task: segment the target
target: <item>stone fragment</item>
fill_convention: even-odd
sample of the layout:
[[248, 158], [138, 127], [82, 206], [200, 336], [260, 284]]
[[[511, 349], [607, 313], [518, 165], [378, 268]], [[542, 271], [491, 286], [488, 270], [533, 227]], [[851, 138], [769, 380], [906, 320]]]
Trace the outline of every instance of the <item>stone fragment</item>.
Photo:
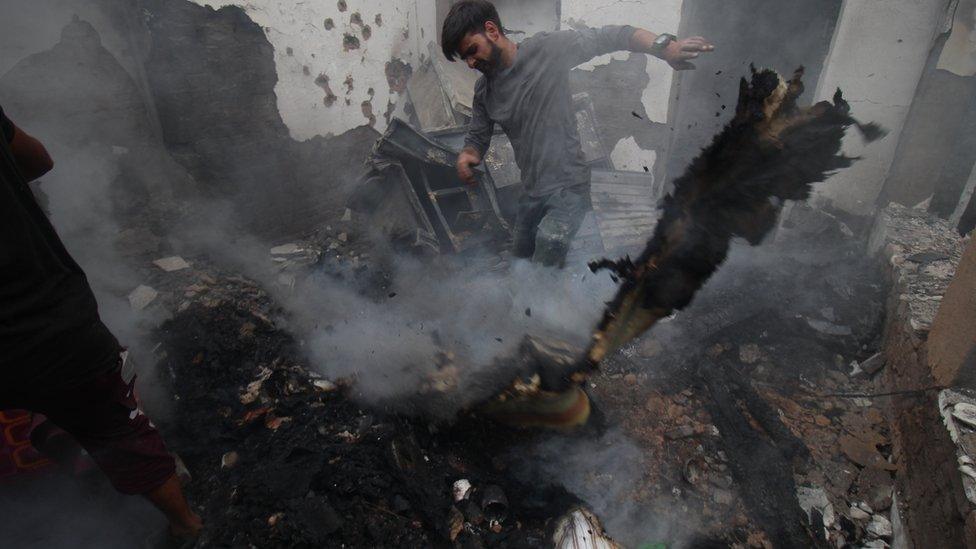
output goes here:
[[877, 512], [886, 510], [890, 508], [892, 504], [892, 492], [893, 482], [889, 472], [876, 467], [867, 467], [859, 472], [857, 483], [860, 496], [867, 505], [871, 512]]
[[323, 379], [315, 379], [312, 383], [316, 388], [320, 390], [325, 392], [329, 392], [337, 389], [337, 385], [329, 380]]
[[843, 435], [839, 440], [840, 447], [845, 456], [853, 462], [863, 467], [872, 467], [892, 470], [897, 468], [892, 464], [887, 462], [875, 448], [850, 435]]
[[272, 256], [287, 256], [301, 254], [305, 252], [304, 248], [294, 243], [288, 243], [271, 248], [270, 252]]
[[652, 337], [648, 337], [641, 343], [640, 350], [640, 355], [647, 358], [653, 357], [659, 354], [663, 351], [663, 347], [659, 341]]
[[797, 487], [797, 499], [800, 507], [807, 515], [808, 519], [812, 521], [812, 514], [813, 510], [817, 510], [822, 517], [824, 527], [829, 528], [833, 525], [835, 518], [834, 510], [825, 492], [822, 488], [801, 487]]
[[890, 538], [892, 535], [892, 526], [889, 520], [885, 517], [879, 514], [876, 514], [871, 517], [871, 520], [867, 526], [866, 531], [870, 537], [877, 538]]
[[753, 343], [745, 344], [739, 346], [739, 361], [745, 364], [753, 364], [757, 362], [761, 359], [762, 355], [761, 351], [758, 345]]
[[686, 438], [693, 436], [696, 433], [693, 427], [689, 425], [683, 425], [670, 430], [665, 433], [666, 438], [674, 440]]
[[176, 256], [172, 256], [168, 257], [162, 258], [153, 261], [154, 265], [167, 272], [171, 272], [180, 270], [190, 268], [190, 264], [185, 261], [182, 257]]
[[158, 292], [154, 289], [145, 285], [140, 285], [128, 295], [128, 300], [132, 308], [138, 311], [144, 309], [157, 298]]
[[450, 539], [453, 543], [456, 539], [463, 529], [464, 525], [464, 516], [456, 507], [452, 506], [450, 509], [448, 519], [447, 518]]
[[231, 468], [236, 465], [239, 460], [239, 454], [235, 451], [231, 451], [224, 454], [221, 459], [221, 467], [226, 469]]
[[885, 363], [883, 356], [880, 352], [863, 361], [865, 362], [860, 363], [860, 369], [869, 375], [873, 375], [879, 371], [884, 367]]
[[871, 514], [861, 509], [855, 505], [851, 505], [849, 511], [849, 515], [851, 519], [862, 521], [866, 521], [871, 518]]
[[348, 222], [352, 220], [352, 210], [348, 208], [346, 208], [344, 213], [341, 219], [341, 221], [346, 222]]
[[472, 491], [472, 484], [466, 479], [460, 479], [455, 481], [453, 485], [452, 491], [455, 503], [468, 499]]
[[849, 326], [841, 325], [815, 319], [807, 318], [806, 321], [808, 325], [819, 333], [830, 336], [848, 336], [852, 334], [852, 330]]
[[952, 411], [952, 416], [971, 428], [976, 428], [976, 405], [965, 402], [959, 402], [954, 405]]
[[729, 505], [733, 502], [734, 496], [730, 491], [720, 488], [715, 488], [712, 494], [712, 498], [717, 504], [722, 505]]

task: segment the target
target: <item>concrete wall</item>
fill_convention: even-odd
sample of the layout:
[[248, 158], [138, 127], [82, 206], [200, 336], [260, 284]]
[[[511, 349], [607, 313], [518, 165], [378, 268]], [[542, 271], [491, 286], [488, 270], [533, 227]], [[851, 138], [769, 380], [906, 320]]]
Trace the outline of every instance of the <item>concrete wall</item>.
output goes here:
[[215, 1], [193, 0], [199, 4], [217, 8], [230, 5], [241, 7], [250, 18], [264, 29], [265, 35], [274, 48], [274, 58], [278, 79], [275, 90], [279, 112], [292, 137], [299, 140], [320, 136], [337, 135], [361, 125], [371, 125], [381, 132], [386, 126], [385, 116], [399, 100], [398, 88], [403, 84], [397, 76], [404, 64], [416, 66], [427, 52], [426, 43], [436, 40], [434, 0], [328, 0], [309, 2], [298, 0], [225, 0]]
[[947, 289], [936, 316], [928, 340], [928, 357], [933, 377], [938, 384], [948, 386], [961, 384], [971, 388], [976, 388], [976, 325], [973, 321], [976, 317], [976, 239], [970, 239], [952, 280]]
[[817, 99], [829, 99], [838, 87], [843, 90], [855, 116], [862, 120], [880, 123], [890, 131], [887, 137], [866, 147], [857, 132], [851, 132], [844, 141], [845, 154], [864, 157], [852, 167], [836, 175], [818, 189], [818, 197], [852, 213], [865, 214], [872, 211], [893, 160], [902, 129], [930, 51], [937, 37], [945, 28], [948, 0], [844, 0], [827, 60], [815, 95]]
[[[567, 29], [580, 24], [595, 27], [610, 24], [627, 24], [646, 29], [656, 33], [670, 32], [676, 33], [680, 22], [683, 0], [637, 0], [630, 2], [622, 2], [610, 0], [567, 0], [562, 3], [562, 26]], [[648, 85], [641, 90], [641, 102], [648, 120], [663, 124], [667, 122], [668, 104], [674, 71], [666, 64], [655, 59], [647, 63], [646, 70], [649, 80]], [[594, 66], [607, 65], [613, 59], [624, 60], [631, 55], [627, 52], [619, 52], [614, 54], [600, 57], [581, 66], [581, 70], [593, 70]]]
[[[593, 100], [598, 131], [616, 168], [625, 170], [652, 173], [655, 177], [655, 193], [661, 193], [664, 176], [664, 163], [659, 160], [667, 156], [670, 139], [670, 133], [667, 123], [674, 72], [666, 63], [647, 55], [619, 52], [599, 57], [574, 69], [571, 80], [574, 91], [587, 91]], [[678, 33], [683, 0], [637, 0], [630, 2], [607, 0], [564, 0], [561, 4], [561, 28], [584, 26], [597, 27], [610, 24], [628, 24], [657, 33]]]
[[773, 10], [767, 0], [686, 0], [683, 11], [681, 35], [704, 35], [716, 45], [715, 51], [697, 60], [697, 70], [681, 72], [675, 87], [671, 116], [672, 142], [668, 159], [668, 179], [672, 180], [681, 175], [694, 157], [733, 116], [739, 90], [739, 79], [750, 76], [749, 65], [773, 69], [785, 75], [791, 75], [798, 66], [806, 67], [804, 82], [807, 90], [800, 102], [810, 102], [826, 56], [840, 9], [841, 0], [780, 0]]

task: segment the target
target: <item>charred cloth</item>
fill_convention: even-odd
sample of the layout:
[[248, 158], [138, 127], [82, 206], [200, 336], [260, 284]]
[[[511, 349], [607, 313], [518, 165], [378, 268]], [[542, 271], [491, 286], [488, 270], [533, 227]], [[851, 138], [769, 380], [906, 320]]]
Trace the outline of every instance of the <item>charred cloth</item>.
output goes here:
[[838, 89], [832, 103], [822, 102], [803, 110], [795, 103], [803, 91], [801, 67], [788, 83], [772, 70], [752, 71], [751, 83], [742, 78], [735, 117], [675, 182], [675, 191], [665, 197], [662, 216], [650, 241], [637, 260], [601, 261], [590, 266], [596, 270], [610, 268], [624, 281], [595, 333], [586, 359], [592, 366], [672, 312], [689, 305], [695, 293], [726, 259], [732, 238], [740, 237], [757, 246], [774, 227], [784, 200], [805, 200], [813, 185], [835, 171], [850, 166], [855, 159], [840, 154], [841, 141], [847, 128], [855, 124], [867, 140], [877, 139], [884, 133], [875, 125], [861, 125], [849, 115], [849, 106]]

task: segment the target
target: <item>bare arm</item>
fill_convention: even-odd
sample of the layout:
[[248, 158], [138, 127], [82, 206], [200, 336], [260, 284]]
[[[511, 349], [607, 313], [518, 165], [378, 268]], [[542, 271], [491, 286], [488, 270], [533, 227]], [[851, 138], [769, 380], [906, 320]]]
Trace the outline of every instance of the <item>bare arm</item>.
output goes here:
[[9, 143], [11, 151], [19, 169], [28, 182], [40, 177], [51, 170], [54, 164], [48, 152], [42, 143], [13, 124], [13, 136]]

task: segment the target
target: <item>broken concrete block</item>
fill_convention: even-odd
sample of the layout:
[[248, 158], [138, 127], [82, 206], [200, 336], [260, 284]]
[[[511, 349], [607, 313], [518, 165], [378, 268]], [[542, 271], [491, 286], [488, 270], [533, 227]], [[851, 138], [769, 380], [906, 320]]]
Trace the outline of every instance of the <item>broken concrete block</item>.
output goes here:
[[341, 219], [341, 221], [346, 222], [348, 222], [352, 220], [352, 210], [348, 208], [346, 208], [344, 213]]
[[272, 256], [285, 256], [301, 254], [305, 252], [305, 249], [294, 243], [289, 243], [282, 245], [273, 247], [270, 251]]
[[452, 490], [454, 499], [455, 502], [459, 502], [467, 499], [470, 495], [472, 491], [472, 484], [466, 479], [460, 479], [454, 482]]
[[168, 257], [162, 258], [153, 261], [154, 265], [167, 272], [172, 272], [188, 268], [190, 268], [190, 264], [185, 261], [182, 257], [176, 256], [172, 256]]
[[132, 308], [138, 311], [144, 309], [158, 297], [158, 292], [154, 289], [148, 286], [140, 285], [128, 295], [128, 300]]
[[815, 330], [825, 335], [834, 336], [848, 336], [852, 334], [852, 329], [848, 326], [840, 325], [815, 319], [807, 318], [806, 321], [809, 326]]
[[586, 548], [617, 548], [618, 544], [608, 537], [598, 518], [589, 511], [582, 508], [575, 508], [559, 519], [556, 525], [552, 539], [552, 547], [557, 549]]
[[971, 428], [976, 428], [976, 405], [965, 402], [959, 402], [954, 405], [952, 409], [952, 415], [957, 419]]
[[897, 468], [892, 464], [887, 462], [878, 451], [877, 448], [851, 435], [842, 435], [838, 441], [844, 455], [854, 463], [863, 467], [894, 470]]
[[221, 467], [226, 469], [231, 468], [236, 465], [239, 459], [239, 454], [235, 451], [231, 451], [224, 454], [221, 459]]
[[739, 346], [739, 361], [745, 364], [753, 364], [757, 362], [761, 359], [761, 350], [757, 344], [750, 343]]
[[338, 388], [336, 384], [328, 380], [322, 379], [315, 379], [312, 383], [316, 388], [322, 391], [326, 392], [330, 392]]
[[889, 520], [881, 515], [877, 514], [872, 516], [870, 521], [866, 528], [868, 535], [874, 538], [890, 538], [892, 535], [892, 526]]
[[860, 364], [860, 369], [869, 375], [873, 375], [883, 368], [885, 364], [884, 358], [880, 352], [879, 352], [869, 358]]
[[689, 425], [683, 425], [670, 430], [665, 433], [665, 437], [673, 440], [691, 437], [696, 433], [693, 427]]
[[854, 520], [865, 521], [869, 520], [871, 518], [871, 514], [861, 509], [855, 505], [851, 505], [849, 512], [849, 517]]
[[712, 494], [712, 498], [714, 502], [720, 505], [731, 505], [734, 499], [733, 495], [730, 491], [720, 488], [715, 488]]
[[797, 499], [800, 507], [807, 515], [808, 519], [812, 521], [813, 514], [813, 510], [817, 510], [822, 517], [824, 527], [829, 528], [833, 525], [835, 518], [834, 510], [825, 492], [822, 488], [813, 488], [801, 486], [797, 488]]

